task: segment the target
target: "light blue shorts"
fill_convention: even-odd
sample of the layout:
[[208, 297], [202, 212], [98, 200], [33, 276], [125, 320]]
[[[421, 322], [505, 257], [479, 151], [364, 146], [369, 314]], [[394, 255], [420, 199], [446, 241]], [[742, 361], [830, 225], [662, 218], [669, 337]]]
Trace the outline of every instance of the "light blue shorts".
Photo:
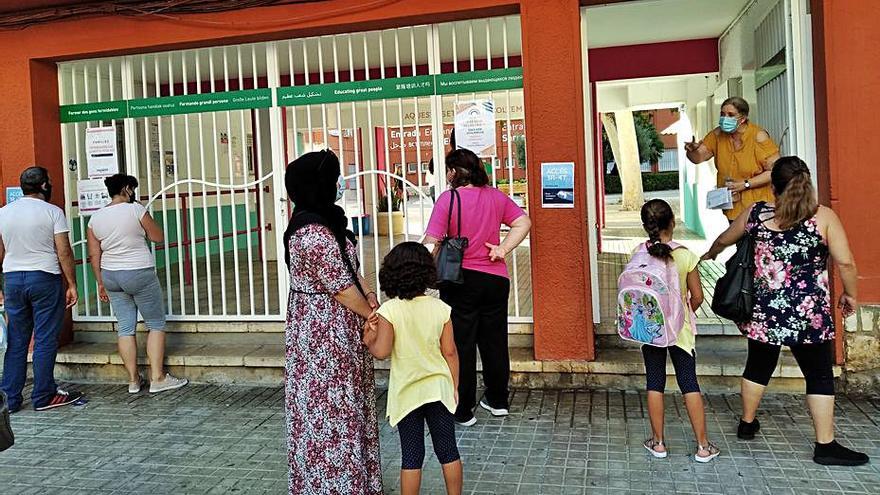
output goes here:
[[104, 285], [114, 312], [118, 320], [118, 336], [134, 336], [139, 312], [143, 316], [146, 327], [151, 331], [163, 331], [166, 323], [163, 295], [159, 280], [153, 268], [121, 271], [102, 270]]

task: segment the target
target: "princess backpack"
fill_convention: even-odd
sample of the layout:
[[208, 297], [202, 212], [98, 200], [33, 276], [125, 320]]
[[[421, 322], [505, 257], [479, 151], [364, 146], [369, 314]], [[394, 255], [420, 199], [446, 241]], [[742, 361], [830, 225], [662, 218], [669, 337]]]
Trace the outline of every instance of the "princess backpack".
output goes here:
[[[681, 292], [678, 271], [674, 260], [664, 260], [650, 255], [644, 243], [638, 248], [618, 279], [618, 333], [623, 339], [659, 347], [666, 347], [675, 345], [679, 333], [685, 323], [689, 311]], [[683, 247], [673, 241], [667, 244], [674, 250]], [[696, 332], [691, 318], [691, 328]]]

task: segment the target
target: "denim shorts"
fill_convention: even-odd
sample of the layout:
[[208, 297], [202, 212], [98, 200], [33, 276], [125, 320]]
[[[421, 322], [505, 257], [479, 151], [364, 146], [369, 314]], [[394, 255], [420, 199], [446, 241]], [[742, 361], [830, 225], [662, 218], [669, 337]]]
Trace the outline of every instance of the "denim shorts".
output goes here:
[[151, 331], [164, 331], [166, 321], [162, 290], [157, 276], [153, 267], [144, 269], [111, 271], [112, 270], [102, 270], [104, 285], [114, 312], [118, 320], [118, 336], [134, 336], [138, 317], [138, 311], [142, 315], [147, 329]]

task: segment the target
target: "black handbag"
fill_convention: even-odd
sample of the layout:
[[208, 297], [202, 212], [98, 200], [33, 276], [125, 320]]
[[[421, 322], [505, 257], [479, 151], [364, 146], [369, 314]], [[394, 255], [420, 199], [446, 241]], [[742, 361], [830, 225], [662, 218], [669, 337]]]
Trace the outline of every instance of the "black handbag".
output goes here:
[[[726, 263], [726, 273], [717, 281], [711, 306], [714, 313], [719, 316], [739, 323], [751, 321], [754, 304], [754, 297], [755, 261], [754, 257], [755, 241], [752, 233], [748, 232], [736, 243], [736, 253]], [[763, 207], [763, 203], [758, 203], [752, 210], [750, 221], [753, 222], [757, 220]]]
[[461, 199], [459, 193], [456, 189], [452, 189], [450, 196], [450, 204], [447, 227], [447, 233], [451, 226], [452, 214], [455, 207], [455, 200], [458, 199], [458, 231], [456, 236], [447, 235], [440, 243], [440, 246], [436, 260], [438, 283], [462, 284], [464, 280], [462, 265], [465, 250], [468, 246], [469, 242], [467, 238], [461, 237]]
[[0, 452], [6, 450], [14, 445], [14, 435], [10, 423], [10, 413], [8, 407], [7, 397], [4, 392], [0, 391]]

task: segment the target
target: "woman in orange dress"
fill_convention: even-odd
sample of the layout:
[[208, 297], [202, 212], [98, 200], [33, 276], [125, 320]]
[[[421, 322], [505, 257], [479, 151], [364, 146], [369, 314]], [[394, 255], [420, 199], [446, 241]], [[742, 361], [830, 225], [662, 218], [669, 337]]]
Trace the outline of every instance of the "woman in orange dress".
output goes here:
[[766, 131], [758, 125], [749, 120], [749, 105], [744, 99], [737, 97], [730, 97], [722, 103], [718, 127], [709, 132], [702, 141], [685, 144], [686, 155], [692, 163], [697, 164], [704, 162], [714, 157], [717, 170], [717, 187], [726, 187], [733, 192], [733, 209], [723, 210], [730, 222], [758, 201], [773, 202], [773, 195], [770, 185], [771, 171], [774, 163], [779, 157], [779, 148]]

